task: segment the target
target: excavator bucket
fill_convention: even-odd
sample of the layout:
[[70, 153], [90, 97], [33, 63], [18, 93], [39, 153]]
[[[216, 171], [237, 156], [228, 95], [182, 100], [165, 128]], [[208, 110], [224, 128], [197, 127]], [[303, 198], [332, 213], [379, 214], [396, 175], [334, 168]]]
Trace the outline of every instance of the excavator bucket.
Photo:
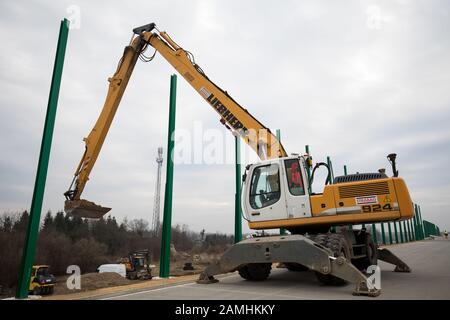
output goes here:
[[104, 215], [112, 209], [110, 208], [101, 206], [89, 201], [82, 199], [78, 200], [66, 200], [65, 203], [64, 210], [68, 215], [76, 217], [85, 218], [100, 219]]

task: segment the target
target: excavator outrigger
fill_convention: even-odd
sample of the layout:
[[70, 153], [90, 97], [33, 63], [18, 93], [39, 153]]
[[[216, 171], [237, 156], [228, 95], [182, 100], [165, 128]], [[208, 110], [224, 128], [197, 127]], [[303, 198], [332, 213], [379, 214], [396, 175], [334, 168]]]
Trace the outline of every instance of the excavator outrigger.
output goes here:
[[[220, 260], [206, 268], [200, 276], [198, 283], [212, 283], [217, 281], [213, 275], [235, 271], [248, 280], [264, 280], [269, 276], [272, 264], [276, 262], [284, 264], [291, 271], [313, 270], [320, 282], [328, 284], [348, 281], [357, 284], [353, 294], [375, 296], [380, 295], [380, 290], [364, 274], [381, 259], [395, 265], [398, 272], [411, 272], [410, 268], [401, 260], [385, 248], [379, 248], [365, 228], [350, 230], [344, 226], [377, 222], [398, 221], [411, 218], [414, 212], [409, 192], [403, 179], [398, 177], [394, 153], [387, 156], [392, 165], [393, 176], [389, 177], [383, 172], [347, 175], [330, 179], [330, 168], [324, 163], [316, 163], [310, 176], [308, 172], [313, 167], [310, 154], [289, 156], [280, 142], [272, 132], [235, 101], [229, 94], [211, 81], [196, 62], [192, 54], [175, 43], [167, 33], [158, 31], [154, 22], [134, 29], [130, 43], [125, 49], [116, 71], [109, 80], [109, 89], [103, 108], [95, 125], [85, 141], [85, 150], [68, 191], [64, 194], [66, 198], [65, 210], [68, 215], [90, 218], [100, 218], [111, 209], [80, 198], [112, 122], [137, 60], [151, 61], [157, 52], [169, 62], [220, 116], [220, 122], [235, 135], [240, 136], [258, 155], [262, 162], [247, 166], [243, 178], [242, 205], [244, 216], [250, 228], [258, 230], [280, 228], [286, 228], [291, 234], [278, 236], [258, 237], [244, 240], [231, 247]], [[316, 194], [311, 191], [315, 170], [322, 166], [328, 169], [328, 177], [323, 192]], [[147, 57], [144, 52], [150, 47], [155, 49], [153, 55]], [[334, 227], [338, 230], [331, 234], [330, 227]]]

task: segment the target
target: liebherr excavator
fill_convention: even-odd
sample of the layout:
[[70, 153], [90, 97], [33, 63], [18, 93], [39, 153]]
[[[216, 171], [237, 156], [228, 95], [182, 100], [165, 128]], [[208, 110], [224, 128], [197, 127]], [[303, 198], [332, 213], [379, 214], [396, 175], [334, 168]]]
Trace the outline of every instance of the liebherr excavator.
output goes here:
[[[220, 122], [234, 134], [241, 137], [258, 155], [262, 162], [247, 166], [243, 178], [242, 204], [243, 214], [251, 229], [263, 229], [286, 228], [291, 234], [246, 239], [234, 245], [217, 261], [205, 269], [199, 278], [198, 283], [212, 283], [217, 281], [213, 275], [235, 271], [248, 280], [264, 280], [269, 276], [273, 262], [283, 263], [290, 271], [313, 270], [320, 282], [328, 284], [348, 281], [357, 284], [353, 294], [375, 296], [380, 295], [380, 290], [365, 276], [370, 266], [377, 265], [377, 260], [383, 260], [395, 265], [398, 272], [411, 272], [410, 268], [387, 249], [378, 248], [365, 228], [358, 230], [349, 229], [344, 226], [376, 222], [399, 221], [411, 218], [414, 212], [409, 192], [403, 179], [399, 177], [395, 164], [395, 153], [388, 156], [393, 168], [393, 176], [389, 177], [383, 172], [355, 174], [328, 179], [322, 193], [312, 193], [311, 185], [317, 168], [323, 166], [330, 170], [325, 163], [317, 163], [313, 168], [310, 154], [289, 156], [280, 142], [270, 131], [227, 93], [210, 80], [194, 59], [193, 55], [173, 41], [166, 32], [162, 32], [152, 23], [134, 29], [130, 44], [126, 46], [116, 71], [109, 80], [109, 88], [104, 106], [94, 127], [85, 140], [85, 150], [69, 189], [65, 194], [65, 212], [70, 215], [98, 219], [111, 209], [80, 198], [112, 122], [137, 60], [151, 61], [157, 52], [163, 56], [207, 102], [220, 116]], [[149, 57], [144, 53], [151, 46], [155, 52]], [[330, 233], [332, 227], [337, 230]]]

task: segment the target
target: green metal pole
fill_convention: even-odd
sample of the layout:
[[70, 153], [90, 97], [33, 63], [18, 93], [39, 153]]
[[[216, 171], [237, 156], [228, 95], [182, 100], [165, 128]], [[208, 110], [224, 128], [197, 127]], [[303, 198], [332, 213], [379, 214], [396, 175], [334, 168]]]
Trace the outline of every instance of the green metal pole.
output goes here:
[[418, 232], [418, 236], [419, 240], [423, 240], [423, 228], [421, 220], [419, 207], [417, 204], [417, 212], [416, 210], [417, 216], [417, 222]]
[[[310, 195], [312, 193], [312, 189], [310, 185], [309, 184], [310, 179], [311, 175], [311, 168], [308, 162], [307, 169], [308, 185], [308, 190]], [[310, 154], [309, 145], [305, 145], [305, 151], [308, 156], [309, 158], [310, 156]]]
[[372, 224], [372, 236], [373, 240], [375, 243], [376, 245], [378, 242], [377, 235], [376, 224]]
[[415, 227], [414, 218], [412, 218], [410, 219], [411, 229], [412, 237], [413, 241], [414, 241], [418, 240], [416, 238], [416, 234]]
[[399, 227], [400, 239], [401, 243], [404, 243], [405, 241], [403, 231], [402, 225], [402, 221], [399, 221]]
[[395, 242], [397, 245], [399, 242], [399, 240], [397, 226], [397, 222], [395, 221], [393, 222], [394, 226]]
[[406, 221], [403, 221], [403, 229], [405, 232], [405, 242], [409, 242], [408, 231], [408, 223], [407, 225]]
[[177, 76], [172, 74], [170, 84], [170, 92], [169, 115], [168, 135], [167, 154], [167, 161], [164, 203], [161, 247], [160, 268], [160, 278], [168, 278], [170, 274], [170, 252], [171, 232], [172, 210], [173, 182], [173, 174], [174, 166], [173, 159], [175, 143], [174, 139], [176, 112], [176, 96]]
[[408, 238], [409, 240], [407, 241], [411, 242], [412, 241], [412, 237], [411, 228], [410, 220], [409, 218], [406, 222], [408, 231]]
[[[280, 129], [277, 129], [276, 132], [276, 136], [278, 141], [281, 143], [281, 134]], [[280, 235], [284, 235], [286, 234], [286, 230], [284, 228], [280, 228], [279, 231], [280, 231]]]
[[385, 246], [386, 243], [386, 241], [385, 232], [384, 223], [382, 221], [381, 225], [382, 241], [382, 242]]
[[388, 225], [389, 241], [389, 244], [392, 245], [393, 243], [392, 231], [391, 224], [390, 222], [387, 223]]
[[414, 206], [414, 218], [413, 216], [414, 224], [414, 229], [415, 239], [416, 241], [420, 240], [419, 234], [418, 221], [418, 211], [417, 204], [413, 204]]
[[25, 242], [19, 274], [17, 291], [16, 292], [16, 298], [22, 299], [28, 297], [28, 291], [31, 272], [35, 254], [39, 228], [42, 205], [45, 188], [50, 153], [57, 107], [67, 42], [69, 29], [69, 21], [65, 18], [60, 24], [59, 36], [58, 41], [48, 102], [42, 139], [32, 200]]
[[332, 185], [334, 181], [334, 174], [331, 160], [329, 156], [327, 156], [327, 164], [329, 168], [330, 172], [330, 177], [326, 180], [329, 181]]
[[425, 239], [425, 233], [424, 228], [423, 221], [421, 213], [421, 208], [419, 204], [418, 208], [419, 218], [419, 226], [421, 238], [422, 240]]
[[240, 137], [235, 135], [235, 161], [236, 169], [235, 167], [236, 181], [235, 206], [235, 223], [234, 242], [237, 243], [242, 240], [242, 229], [241, 206], [241, 174], [240, 151]]

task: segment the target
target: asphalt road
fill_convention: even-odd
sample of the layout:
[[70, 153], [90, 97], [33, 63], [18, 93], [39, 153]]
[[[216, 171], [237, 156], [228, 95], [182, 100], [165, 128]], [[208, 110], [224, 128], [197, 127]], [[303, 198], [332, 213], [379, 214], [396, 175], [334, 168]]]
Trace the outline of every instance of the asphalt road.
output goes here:
[[436, 239], [391, 246], [390, 250], [396, 254], [412, 268], [412, 273], [399, 273], [393, 272], [394, 266], [382, 262], [378, 263], [381, 268], [381, 294], [378, 298], [360, 297], [352, 296], [354, 285], [350, 284], [338, 287], [320, 285], [312, 272], [291, 272], [285, 269], [272, 269], [271, 275], [268, 280], [261, 282], [253, 282], [244, 280], [236, 273], [226, 275], [220, 278], [220, 283], [204, 285], [193, 283], [187, 283], [137, 292], [126, 292], [100, 298], [108, 300], [124, 299], [137, 300], [154, 300], [163, 299], [168, 300], [187, 299], [201, 300], [214, 299], [224, 300], [231, 299], [252, 299], [256, 300], [273, 299], [407, 299], [450, 299], [450, 240]]

